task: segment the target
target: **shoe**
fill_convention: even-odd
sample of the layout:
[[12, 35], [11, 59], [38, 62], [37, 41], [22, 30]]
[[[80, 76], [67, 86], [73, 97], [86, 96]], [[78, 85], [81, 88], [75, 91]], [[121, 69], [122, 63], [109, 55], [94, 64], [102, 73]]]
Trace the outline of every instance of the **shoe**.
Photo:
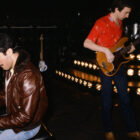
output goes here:
[[136, 140], [140, 140], [140, 132], [136, 131], [134, 132], [129, 132], [128, 135], [129, 138], [135, 138]]
[[106, 140], [115, 140], [115, 136], [114, 136], [113, 132], [106, 132], [105, 135]]

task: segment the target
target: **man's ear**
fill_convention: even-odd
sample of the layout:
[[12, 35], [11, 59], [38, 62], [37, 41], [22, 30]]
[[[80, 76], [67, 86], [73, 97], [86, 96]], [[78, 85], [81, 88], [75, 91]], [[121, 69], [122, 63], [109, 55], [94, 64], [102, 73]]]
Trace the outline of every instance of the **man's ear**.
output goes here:
[[10, 47], [8, 50], [7, 48], [6, 55], [10, 55], [9, 56], [13, 54], [13, 51]]

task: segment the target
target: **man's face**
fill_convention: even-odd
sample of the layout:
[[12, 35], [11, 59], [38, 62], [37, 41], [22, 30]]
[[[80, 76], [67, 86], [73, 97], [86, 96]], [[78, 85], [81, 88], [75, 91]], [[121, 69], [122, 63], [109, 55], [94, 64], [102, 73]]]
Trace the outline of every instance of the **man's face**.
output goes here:
[[120, 12], [118, 9], [118, 17], [121, 21], [122, 20], [129, 17], [131, 10], [132, 9], [128, 7], [124, 7]]
[[0, 53], [0, 67], [4, 70], [9, 70], [11, 68], [12, 64], [12, 58], [10, 54], [8, 52], [7, 54], [8, 51], [6, 53], [6, 54], [5, 54], [1, 52]]

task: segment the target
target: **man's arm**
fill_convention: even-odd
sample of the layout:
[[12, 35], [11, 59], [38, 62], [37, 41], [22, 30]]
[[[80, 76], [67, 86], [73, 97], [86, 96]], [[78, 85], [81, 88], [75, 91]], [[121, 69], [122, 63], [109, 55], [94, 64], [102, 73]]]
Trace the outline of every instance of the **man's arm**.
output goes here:
[[3, 88], [0, 92], [0, 106], [5, 106], [5, 93]]
[[105, 53], [107, 60], [109, 63], [112, 63], [114, 59], [114, 55], [113, 54], [109, 49], [98, 45], [91, 40], [87, 39], [85, 39], [83, 46], [86, 48], [91, 49], [89, 50], [100, 52]]
[[4, 116], [0, 116], [0, 129], [14, 128], [17, 127], [21, 128], [25, 126], [31, 122], [31, 120], [32, 120], [37, 108], [39, 97], [39, 87], [37, 79], [35, 79], [34, 73], [30, 72], [26, 73], [26, 72], [19, 76], [20, 78], [21, 76], [19, 83], [20, 91], [17, 92], [19, 92], [20, 100], [20, 105], [17, 105], [17, 109], [15, 113], [12, 113], [8, 115]]

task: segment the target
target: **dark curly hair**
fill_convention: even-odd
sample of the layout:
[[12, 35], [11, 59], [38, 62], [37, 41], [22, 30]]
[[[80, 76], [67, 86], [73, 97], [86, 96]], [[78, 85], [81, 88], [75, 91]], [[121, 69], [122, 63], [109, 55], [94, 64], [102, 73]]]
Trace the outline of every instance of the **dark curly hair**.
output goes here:
[[16, 42], [16, 38], [15, 40], [14, 36], [10, 35], [6, 33], [0, 33], [0, 52], [4, 53], [5, 54], [8, 48], [9, 50], [9, 48], [13, 49], [13, 52], [16, 52], [19, 47]]
[[120, 11], [125, 7], [128, 7], [134, 9], [134, 4], [133, 6], [132, 0], [113, 0], [110, 10], [112, 12], [114, 12], [116, 7], [117, 9], [118, 7], [119, 12]]

